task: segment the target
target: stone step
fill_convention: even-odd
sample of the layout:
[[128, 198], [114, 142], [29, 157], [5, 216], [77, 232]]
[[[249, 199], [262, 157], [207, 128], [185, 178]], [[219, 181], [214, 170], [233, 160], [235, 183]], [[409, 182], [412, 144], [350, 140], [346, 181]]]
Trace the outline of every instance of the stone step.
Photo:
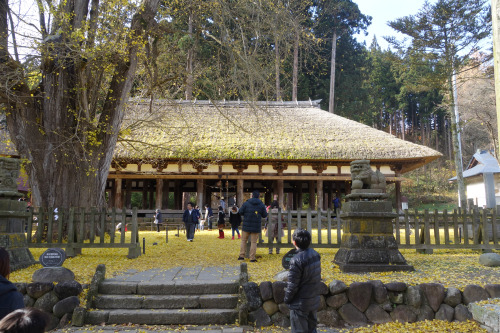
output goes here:
[[115, 310], [96, 310], [87, 312], [85, 316], [85, 324], [99, 325], [103, 323], [110, 324], [125, 324], [162, 325], [215, 325], [234, 324], [238, 316], [237, 310], [223, 309], [180, 309], [176, 310], [168, 309], [155, 309], [151, 310], [141, 309], [117, 309]]
[[188, 309], [236, 309], [238, 301], [238, 295], [224, 294], [210, 294], [206, 295], [98, 295], [94, 300], [94, 307], [100, 309]]
[[102, 294], [127, 295], [132, 295], [136, 294], [141, 295], [192, 295], [215, 294], [234, 294], [238, 293], [239, 287], [239, 281], [189, 281], [145, 282], [124, 282], [108, 280], [105, 280], [99, 284], [99, 293]]

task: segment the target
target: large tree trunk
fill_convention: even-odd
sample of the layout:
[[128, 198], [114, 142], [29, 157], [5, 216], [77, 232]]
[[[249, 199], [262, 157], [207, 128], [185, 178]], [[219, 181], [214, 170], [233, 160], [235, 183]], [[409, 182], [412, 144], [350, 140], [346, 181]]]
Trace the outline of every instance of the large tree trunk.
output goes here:
[[334, 113], [334, 98], [335, 80], [336, 48], [337, 33], [335, 29], [334, 28], [332, 39], [331, 61], [330, 81], [329, 102], [329, 111], [330, 113]]
[[300, 39], [300, 32], [298, 27], [297, 26], [295, 33], [294, 47], [293, 56], [293, 60], [292, 81], [292, 101], [297, 101], [298, 77], [298, 63], [299, 63], [298, 59], [299, 55]]
[[[499, 140], [500, 138], [500, 11], [500, 0], [492, 0], [492, 6], [491, 10], [492, 16], [493, 43], [494, 67], [495, 89], [497, 117], [497, 130]], [[498, 159], [496, 152], [498, 151], [499, 147], [495, 144], [495, 155]]]
[[280, 64], [279, 43], [279, 39], [277, 34], [275, 34], [275, 74], [276, 94], [276, 99], [277, 101], [281, 100], [281, 95], [280, 76]]
[[[65, 3], [60, 9], [61, 13], [54, 18], [51, 39], [41, 47], [41, 82], [33, 88], [29, 87], [22, 66], [10, 57], [6, 49], [0, 50], [0, 75], [7, 79], [0, 81], [0, 100], [7, 108], [7, 124], [12, 140], [21, 156], [29, 160], [27, 167], [34, 202], [38, 205], [65, 208], [77, 206], [84, 207], [104, 207], [104, 193], [107, 177], [124, 114], [125, 105], [134, 80], [140, 47], [139, 38], [152, 28], [159, 0], [145, 0], [142, 6], [133, 17], [125, 41], [125, 53], [109, 54], [107, 58], [88, 59], [80, 48], [94, 48], [94, 38], [97, 34], [98, 0], [92, 0], [89, 19], [89, 0], [76, 0]], [[71, 32], [84, 26], [88, 28], [86, 41], [74, 40]], [[0, 5], [0, 27], [6, 18], [4, 7]], [[5, 45], [6, 35], [1, 34], [0, 45]], [[69, 16], [71, 20], [57, 20], [62, 16]]]
[[[194, 52], [194, 46], [191, 46], [188, 51], [187, 54], [186, 70], [187, 74], [186, 83], [185, 98], [188, 100], [192, 100], [193, 96], [193, 92], [194, 78], [193, 74]], [[189, 15], [188, 22], [188, 33], [192, 39], [193, 37], [193, 11], [191, 10]]]

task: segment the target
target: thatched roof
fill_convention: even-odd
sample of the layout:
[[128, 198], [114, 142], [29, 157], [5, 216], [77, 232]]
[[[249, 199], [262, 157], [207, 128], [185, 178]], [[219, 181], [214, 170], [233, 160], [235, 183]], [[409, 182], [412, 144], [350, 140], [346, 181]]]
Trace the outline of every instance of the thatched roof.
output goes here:
[[262, 102], [256, 103], [224, 102], [214, 103], [203, 101], [194, 102], [189, 101], [179, 102], [155, 101], [151, 103], [131, 100], [125, 118], [122, 138], [115, 150], [115, 159], [160, 159], [247, 160], [299, 160], [350, 161], [358, 159], [412, 161], [410, 164], [421, 165], [441, 156], [439, 152], [424, 146], [401, 140], [392, 135], [368, 126], [322, 110], [318, 108], [318, 102], [281, 103], [277, 102], [272, 103]]

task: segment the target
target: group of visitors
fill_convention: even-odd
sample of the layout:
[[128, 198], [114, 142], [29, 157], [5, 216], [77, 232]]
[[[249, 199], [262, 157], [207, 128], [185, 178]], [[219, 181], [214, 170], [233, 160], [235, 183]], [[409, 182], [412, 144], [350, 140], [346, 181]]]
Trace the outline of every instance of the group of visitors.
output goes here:
[[4, 248], [0, 248], [0, 333], [43, 333], [50, 319], [47, 314], [35, 308], [25, 308], [23, 297], [14, 284], [8, 280], [10, 273], [10, 259], [9, 254]]

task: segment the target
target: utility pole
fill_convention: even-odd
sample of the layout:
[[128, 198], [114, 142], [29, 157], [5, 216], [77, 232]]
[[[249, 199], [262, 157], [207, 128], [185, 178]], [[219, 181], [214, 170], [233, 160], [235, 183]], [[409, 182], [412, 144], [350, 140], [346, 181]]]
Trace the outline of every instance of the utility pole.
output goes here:
[[[492, 0], [492, 6], [491, 10], [492, 14], [493, 43], [494, 65], [495, 90], [496, 100], [497, 122], [497, 128], [500, 138], [500, 0]], [[500, 147], [495, 147], [498, 149]]]

